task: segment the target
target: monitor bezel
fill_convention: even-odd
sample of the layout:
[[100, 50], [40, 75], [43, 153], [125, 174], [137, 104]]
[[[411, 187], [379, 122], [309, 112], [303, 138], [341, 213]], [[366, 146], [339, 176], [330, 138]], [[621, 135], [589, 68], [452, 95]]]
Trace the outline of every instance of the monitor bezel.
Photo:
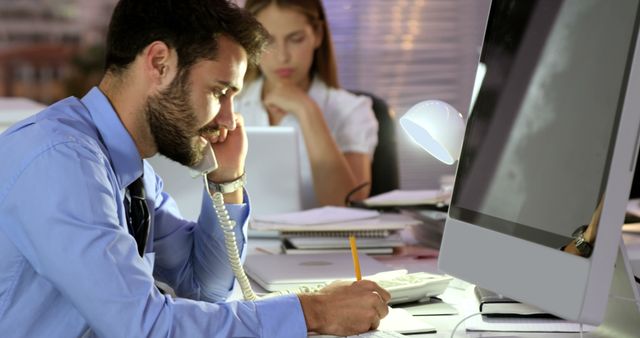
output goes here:
[[640, 45], [638, 41], [638, 21], [636, 17], [635, 40], [632, 46], [633, 53], [628, 70], [619, 122], [606, 184], [603, 208], [597, 233], [597, 243], [590, 258], [575, 256], [553, 248], [501, 233], [454, 218], [449, 214], [446, 221], [438, 264], [440, 270], [459, 278], [543, 309], [562, 318], [596, 325], [602, 322], [608, 300], [614, 267], [621, 240], [621, 229], [637, 157], [640, 120], [640, 72]]

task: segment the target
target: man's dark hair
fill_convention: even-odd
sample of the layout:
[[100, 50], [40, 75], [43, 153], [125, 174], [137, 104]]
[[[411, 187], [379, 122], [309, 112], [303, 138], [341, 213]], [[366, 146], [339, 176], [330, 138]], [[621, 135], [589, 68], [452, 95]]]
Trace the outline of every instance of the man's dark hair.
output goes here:
[[256, 64], [269, 35], [260, 24], [247, 12], [228, 0], [121, 0], [114, 9], [107, 36], [105, 69], [109, 72], [120, 73], [150, 44], [155, 41], [161, 41], [177, 51], [179, 69], [185, 70], [198, 61], [204, 59], [212, 60], [216, 58], [218, 46], [217, 39], [224, 34], [242, 46], [246, 51], [250, 63]]

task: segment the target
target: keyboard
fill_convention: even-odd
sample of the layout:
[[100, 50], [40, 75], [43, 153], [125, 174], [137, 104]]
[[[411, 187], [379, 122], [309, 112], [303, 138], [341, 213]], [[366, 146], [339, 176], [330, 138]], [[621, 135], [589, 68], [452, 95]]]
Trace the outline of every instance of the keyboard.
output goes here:
[[[374, 281], [390, 293], [391, 297], [388, 305], [416, 301], [426, 297], [432, 297], [442, 294], [446, 289], [452, 277], [444, 275], [426, 273], [426, 272], [409, 273], [405, 270], [396, 270], [375, 274], [364, 278]], [[318, 284], [313, 286], [302, 286], [298, 288], [274, 292], [268, 295], [271, 296], [294, 293], [303, 293], [316, 292], [327, 284]]]
[[366, 278], [375, 282], [390, 293], [391, 297], [388, 305], [416, 301], [426, 297], [438, 296], [444, 292], [453, 278], [445, 275], [433, 274], [424, 272], [408, 273], [404, 273], [400, 272], [380, 273]]

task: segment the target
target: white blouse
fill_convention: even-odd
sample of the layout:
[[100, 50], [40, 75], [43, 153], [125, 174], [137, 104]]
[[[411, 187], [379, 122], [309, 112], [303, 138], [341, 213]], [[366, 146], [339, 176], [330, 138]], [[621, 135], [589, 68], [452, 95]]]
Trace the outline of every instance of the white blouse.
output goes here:
[[[344, 153], [350, 152], [367, 154], [372, 159], [377, 142], [378, 123], [372, 108], [372, 102], [369, 97], [355, 95], [345, 90], [328, 87], [323, 81], [315, 77], [310, 87], [308, 94], [318, 105], [322, 112], [330, 132], [340, 150]], [[246, 86], [234, 100], [234, 110], [244, 117], [245, 125], [250, 126], [269, 126], [269, 118], [268, 113], [262, 103], [261, 95], [264, 82], [264, 78], [259, 78]], [[313, 185], [310, 162], [305, 146], [300, 146], [302, 188], [302, 206], [306, 209], [318, 206]], [[298, 130], [299, 144], [304, 145], [304, 139], [297, 120], [294, 115], [288, 114], [280, 121], [279, 126], [290, 126]]]

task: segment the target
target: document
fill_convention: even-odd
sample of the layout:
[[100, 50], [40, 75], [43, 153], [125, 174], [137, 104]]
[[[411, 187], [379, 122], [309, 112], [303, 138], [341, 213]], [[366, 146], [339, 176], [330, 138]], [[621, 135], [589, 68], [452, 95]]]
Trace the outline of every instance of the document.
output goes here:
[[377, 217], [381, 214], [377, 211], [333, 206], [324, 206], [326, 207], [316, 208], [298, 212], [286, 213], [264, 216], [255, 218], [255, 222], [266, 223], [290, 224], [295, 225], [314, 225], [353, 221], [373, 218]]
[[[257, 219], [250, 221], [250, 228], [257, 230], [275, 230], [285, 232], [311, 232], [348, 231], [400, 230], [408, 226], [421, 224], [421, 222], [409, 216], [401, 214], [381, 214], [373, 210], [374, 214], [360, 214], [360, 212], [371, 212], [371, 210], [358, 210], [360, 218], [353, 217], [345, 219], [341, 217], [343, 214], [331, 217], [322, 214], [323, 212], [312, 211], [314, 212], [307, 214], [307, 218], [301, 219], [296, 215], [289, 217], [285, 215], [281, 218]], [[317, 216], [321, 219], [312, 219]], [[300, 219], [300, 223], [294, 222]]]
[[399, 308], [390, 308], [387, 316], [381, 320], [378, 330], [385, 331], [392, 331], [409, 334], [418, 333], [431, 333], [436, 332], [436, 328], [422, 320], [422, 319], [412, 316], [407, 310]]

